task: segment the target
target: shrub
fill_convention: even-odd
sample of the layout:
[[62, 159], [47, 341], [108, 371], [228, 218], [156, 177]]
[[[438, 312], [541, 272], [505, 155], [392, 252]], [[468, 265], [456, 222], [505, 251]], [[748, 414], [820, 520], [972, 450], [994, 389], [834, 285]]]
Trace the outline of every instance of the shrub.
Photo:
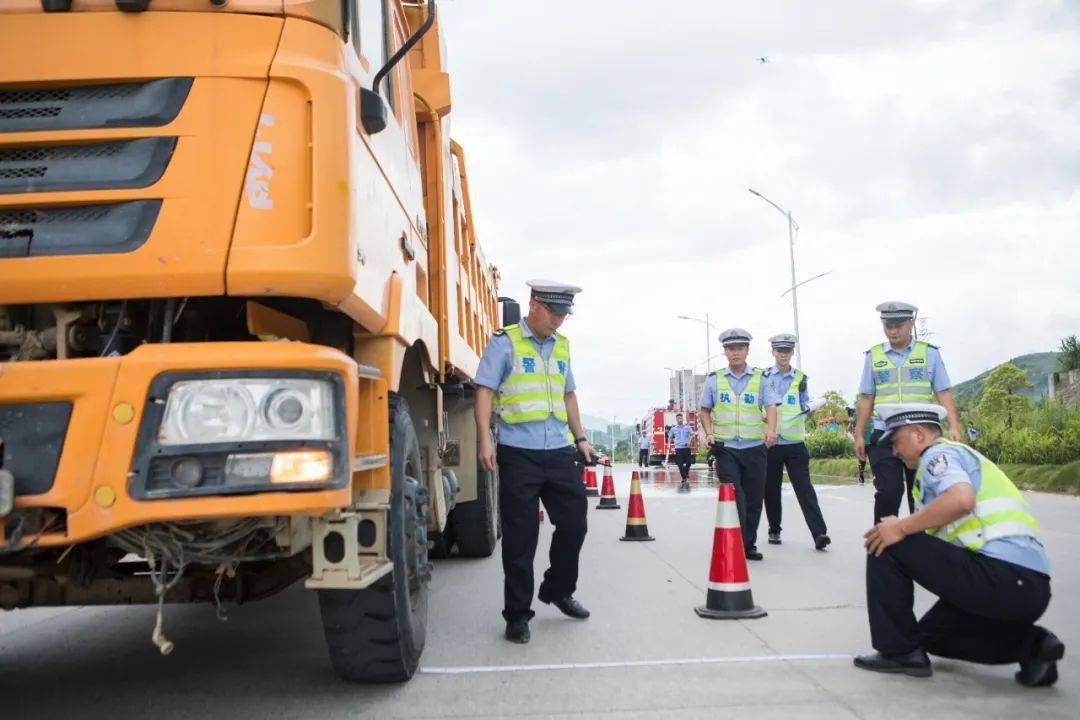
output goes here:
[[811, 458], [839, 458], [852, 457], [854, 453], [854, 440], [844, 432], [821, 429], [806, 435], [806, 445]]

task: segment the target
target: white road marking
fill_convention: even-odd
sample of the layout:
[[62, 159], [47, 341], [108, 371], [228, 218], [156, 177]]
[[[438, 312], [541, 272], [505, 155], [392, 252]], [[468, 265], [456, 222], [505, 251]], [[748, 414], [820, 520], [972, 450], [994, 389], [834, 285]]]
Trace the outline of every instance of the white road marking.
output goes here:
[[528, 672], [560, 670], [598, 669], [713, 664], [744, 663], [763, 663], [782, 662], [850, 660], [852, 656], [839, 654], [806, 654], [804, 655], [776, 655], [673, 659], [662, 660], [624, 661], [522, 665], [492, 666], [434, 667], [421, 667], [420, 673], [449, 675], [462, 674], [489, 673]]

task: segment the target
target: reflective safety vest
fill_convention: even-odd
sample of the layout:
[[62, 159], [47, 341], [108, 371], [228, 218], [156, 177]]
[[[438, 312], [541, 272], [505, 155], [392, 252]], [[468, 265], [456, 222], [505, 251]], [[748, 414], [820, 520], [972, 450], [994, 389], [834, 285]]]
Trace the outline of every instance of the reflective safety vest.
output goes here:
[[784, 440], [795, 441], [805, 441], [805, 426], [806, 416], [802, 410], [800, 399], [800, 387], [805, 378], [804, 372], [796, 369], [790, 385], [778, 410], [778, 436]]
[[765, 424], [759, 402], [763, 373], [762, 369], [754, 368], [751, 372], [751, 377], [743, 391], [738, 394], [734, 393], [726, 375], [721, 370], [713, 376], [714, 406], [711, 411], [713, 434], [722, 441], [763, 439]]
[[565, 399], [566, 377], [569, 365], [569, 340], [556, 332], [554, 346], [549, 359], [545, 361], [531, 339], [525, 336], [519, 323], [502, 329], [511, 341], [513, 352], [513, 365], [511, 373], [499, 388], [497, 410], [503, 422], [513, 424], [545, 420], [551, 414], [561, 421], [567, 422]]
[[[990, 541], [1007, 537], [1022, 536], [1037, 537], [1038, 523], [1030, 513], [1027, 504], [1014, 484], [998, 466], [975, 450], [960, 443], [939, 439], [935, 445], [941, 444], [954, 446], [975, 456], [980, 462], [981, 483], [976, 494], [974, 511], [942, 527], [928, 529], [926, 532], [958, 546], [977, 551]], [[922, 463], [916, 473], [913, 494], [918, 509], [922, 509], [921, 493]]]
[[875, 383], [875, 405], [885, 403], [909, 403], [913, 402], [932, 403], [936, 400], [927, 366], [927, 360], [929, 345], [922, 341], [916, 341], [904, 362], [898, 368], [888, 357], [880, 344], [875, 345], [870, 349], [871, 359], [871, 369]]

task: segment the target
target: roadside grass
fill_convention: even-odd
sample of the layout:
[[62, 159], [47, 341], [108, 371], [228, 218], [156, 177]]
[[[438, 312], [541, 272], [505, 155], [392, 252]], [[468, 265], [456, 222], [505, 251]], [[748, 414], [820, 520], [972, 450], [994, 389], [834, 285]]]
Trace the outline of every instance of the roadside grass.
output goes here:
[[[1021, 488], [1027, 490], [1074, 495], [1080, 495], [1080, 460], [1064, 465], [1038, 465], [1002, 464], [1000, 468]], [[857, 474], [858, 462], [853, 458], [832, 458], [828, 459], [810, 459], [811, 478], [815, 483], [826, 484], [848, 484], [857, 482]], [[871, 481], [869, 464], [866, 469], [866, 480]]]

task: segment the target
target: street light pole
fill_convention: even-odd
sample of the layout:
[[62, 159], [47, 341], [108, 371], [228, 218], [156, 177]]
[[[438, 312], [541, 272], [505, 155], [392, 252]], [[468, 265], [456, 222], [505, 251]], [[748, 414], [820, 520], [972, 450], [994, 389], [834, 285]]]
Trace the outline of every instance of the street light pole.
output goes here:
[[783, 208], [752, 188], [748, 188], [749, 192], [765, 201], [787, 218], [789, 229], [789, 250], [791, 273], [791, 287], [794, 318], [794, 331], [799, 340], [797, 346], [797, 364], [800, 369], [804, 368], [801, 352], [803, 343], [799, 330], [797, 295], [797, 286], [794, 255], [794, 232], [798, 229], [798, 225], [793, 219], [791, 211]]
[[706, 375], [711, 371], [711, 367], [710, 363], [711, 359], [711, 343], [710, 332], [715, 328], [711, 324], [708, 313], [707, 312], [704, 319], [683, 315], [677, 316], [681, 319], [703, 323], [706, 328], [706, 343], [707, 347], [706, 360]]

